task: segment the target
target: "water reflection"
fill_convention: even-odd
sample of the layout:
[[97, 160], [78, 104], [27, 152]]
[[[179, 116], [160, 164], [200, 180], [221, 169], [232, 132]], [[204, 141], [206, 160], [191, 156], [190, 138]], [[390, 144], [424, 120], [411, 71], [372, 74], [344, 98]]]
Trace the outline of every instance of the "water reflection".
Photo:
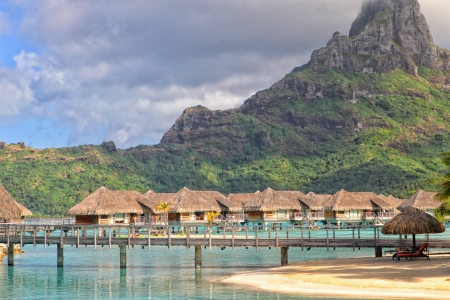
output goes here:
[[64, 287], [64, 268], [62, 267], [58, 267], [57, 270], [56, 274], [56, 278], [57, 290], [60, 292]]
[[[2, 299], [85, 299], [230, 299], [298, 299], [298, 297], [281, 294], [262, 292], [245, 287], [219, 283], [216, 279], [238, 272], [253, 270], [257, 267], [279, 266], [279, 251], [264, 249], [257, 251], [249, 249], [222, 250], [214, 248], [203, 252], [203, 269], [194, 269], [194, 251], [173, 247], [171, 251], [161, 247], [153, 247], [150, 251], [137, 248], [127, 250], [127, 268], [121, 270], [118, 249], [65, 247], [65, 263], [63, 268], [57, 268], [56, 264], [55, 249], [51, 247], [45, 248], [39, 246], [35, 248], [27, 248], [26, 253], [18, 256], [15, 266], [8, 268], [6, 259], [0, 267], [0, 293]], [[303, 252], [299, 249], [292, 249], [290, 253], [290, 261], [317, 259], [326, 256], [338, 256], [349, 257], [353, 252], [339, 250], [334, 252], [316, 251]], [[366, 253], [361, 255], [373, 254], [372, 248]]]
[[127, 269], [121, 268], [120, 269], [120, 277], [119, 275], [120, 281], [120, 288], [119, 292], [120, 298], [126, 298], [127, 294]]

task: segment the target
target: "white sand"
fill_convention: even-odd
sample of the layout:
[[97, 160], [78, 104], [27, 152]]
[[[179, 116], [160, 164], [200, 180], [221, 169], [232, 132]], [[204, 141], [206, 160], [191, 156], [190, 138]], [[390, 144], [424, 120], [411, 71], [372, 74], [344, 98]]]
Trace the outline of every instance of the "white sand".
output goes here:
[[308, 295], [346, 297], [375, 298], [450, 299], [450, 256], [432, 256], [430, 260], [424, 259], [393, 261], [390, 257], [311, 261], [293, 264], [288, 266], [241, 273], [220, 279], [219, 282], [251, 286], [251, 287], [274, 292], [282, 292], [299, 295]]

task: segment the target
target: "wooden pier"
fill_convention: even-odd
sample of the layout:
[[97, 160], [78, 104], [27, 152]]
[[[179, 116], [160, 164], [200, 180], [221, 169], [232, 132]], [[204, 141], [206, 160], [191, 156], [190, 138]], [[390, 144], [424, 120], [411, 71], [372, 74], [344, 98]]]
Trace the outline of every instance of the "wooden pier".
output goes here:
[[[201, 254], [202, 248], [219, 247], [223, 249], [227, 247], [233, 249], [237, 247], [253, 248], [257, 250], [262, 247], [280, 249], [281, 265], [288, 265], [288, 248], [297, 247], [303, 250], [318, 247], [329, 249], [341, 247], [354, 248], [374, 248], [375, 257], [383, 256], [383, 249], [394, 249], [398, 247], [412, 247], [412, 240], [398, 235], [380, 235], [380, 227], [374, 226], [347, 226], [343, 227], [331, 226], [316, 227], [300, 226], [271, 226], [258, 230], [259, 226], [243, 226], [223, 227], [219, 226], [205, 227], [186, 226], [182, 227], [155, 226], [119, 225], [39, 225], [1, 224], [0, 229], [0, 243], [6, 243], [11, 250], [14, 244], [27, 245], [57, 245], [57, 266], [61, 268], [64, 264], [64, 246], [70, 245], [78, 247], [82, 246], [105, 247], [120, 246], [120, 268], [126, 268], [126, 249], [132, 247], [141, 247], [147, 250], [156, 247], [195, 247], [195, 267], [201, 267]], [[443, 234], [417, 236], [417, 243], [428, 242], [431, 248], [450, 248], [450, 236]], [[14, 265], [13, 251], [8, 251], [8, 264]]]

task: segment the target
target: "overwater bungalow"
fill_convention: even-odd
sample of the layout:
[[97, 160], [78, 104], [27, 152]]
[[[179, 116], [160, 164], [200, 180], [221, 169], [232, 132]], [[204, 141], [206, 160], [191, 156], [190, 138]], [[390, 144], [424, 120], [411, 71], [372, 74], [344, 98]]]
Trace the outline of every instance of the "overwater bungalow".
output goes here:
[[215, 222], [223, 221], [238, 222], [245, 222], [244, 212], [242, 206], [233, 202], [222, 194], [216, 191], [196, 191], [196, 193], [208, 202], [213, 205], [218, 205], [220, 209], [221, 214], [216, 218]]
[[290, 222], [290, 218], [292, 213], [303, 210], [300, 204], [296, 197], [292, 197], [293, 193], [282, 192], [273, 190], [270, 187], [262, 192], [257, 194], [246, 204], [243, 207], [249, 222], [261, 224], [264, 223], [275, 223]]
[[344, 223], [349, 224], [357, 224], [373, 222], [377, 223], [381, 222], [379, 218], [377, 218], [378, 214], [387, 211], [394, 211], [395, 206], [389, 203], [371, 192], [348, 192], [344, 190], [340, 190], [331, 197], [323, 204], [325, 211], [325, 222], [337, 225]]
[[207, 215], [206, 213], [211, 211], [220, 212], [221, 210], [220, 206], [216, 203], [211, 203], [206, 200], [202, 197], [196, 192], [184, 187], [172, 196], [168, 201], [171, 204], [168, 216], [169, 220], [169, 225], [198, 224], [207, 224]]
[[433, 215], [436, 208], [442, 204], [442, 201], [437, 200], [435, 197], [437, 194], [437, 192], [426, 192], [422, 190], [418, 190], [417, 192], [408, 199], [404, 201], [398, 207], [399, 210], [404, 210], [409, 207], [414, 207], [427, 213]]
[[[142, 203], [147, 198], [141, 193], [137, 191], [121, 190], [113, 190], [111, 191], [124, 200], [136, 209], [141, 208], [143, 212], [142, 214], [136, 213], [131, 213], [129, 217], [129, 223], [134, 224], [138, 224], [143, 217], [152, 213], [153, 212], [151, 208]], [[117, 224], [117, 216], [115, 216], [115, 221]]]
[[403, 203], [404, 200], [395, 197], [391, 195], [387, 196], [382, 195], [384, 194], [379, 194], [378, 196], [394, 208], [390, 210], [381, 212], [378, 212], [378, 217], [384, 220], [388, 220], [392, 218], [400, 212], [401, 211], [397, 208]]
[[[138, 200], [140, 203], [150, 208], [152, 210], [144, 215], [140, 220], [141, 224], [142, 223], [153, 225], [163, 225], [167, 224], [166, 218], [163, 211], [158, 210], [157, 207], [162, 203], [170, 203], [172, 206], [171, 199], [176, 193], [157, 193], [150, 190], [144, 194], [145, 198]], [[168, 213], [168, 218], [176, 220], [176, 213]]]
[[136, 220], [146, 212], [150, 212], [150, 208], [146, 207], [137, 201], [145, 196], [136, 191], [114, 191], [110, 190], [105, 187], [101, 187], [87, 197], [68, 211], [68, 214], [75, 215], [75, 224], [129, 224]]
[[290, 217], [292, 222], [296, 223], [298, 221], [303, 221], [310, 225], [315, 225], [315, 221], [322, 221], [324, 218], [324, 213], [323, 206], [321, 205], [311, 198], [299, 191], [280, 191], [285, 197], [289, 198], [292, 202], [299, 201], [301, 209], [299, 210], [295, 210], [291, 213]]
[[23, 221], [24, 217], [32, 215], [32, 212], [22, 205], [13, 199], [5, 188], [0, 183], [0, 222], [7, 223], [11, 222], [15, 223], [19, 223]]

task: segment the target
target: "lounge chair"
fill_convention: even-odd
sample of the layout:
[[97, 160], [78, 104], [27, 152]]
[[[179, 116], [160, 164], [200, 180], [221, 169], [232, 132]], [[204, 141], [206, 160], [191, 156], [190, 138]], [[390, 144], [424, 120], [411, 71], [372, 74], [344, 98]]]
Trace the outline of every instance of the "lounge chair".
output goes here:
[[402, 259], [400, 258], [410, 259], [418, 257], [425, 257], [429, 259], [429, 255], [423, 252], [427, 252], [428, 243], [426, 243], [426, 242], [422, 244], [417, 251], [413, 252], [399, 252], [395, 254], [394, 254], [397, 259], [398, 260]]

